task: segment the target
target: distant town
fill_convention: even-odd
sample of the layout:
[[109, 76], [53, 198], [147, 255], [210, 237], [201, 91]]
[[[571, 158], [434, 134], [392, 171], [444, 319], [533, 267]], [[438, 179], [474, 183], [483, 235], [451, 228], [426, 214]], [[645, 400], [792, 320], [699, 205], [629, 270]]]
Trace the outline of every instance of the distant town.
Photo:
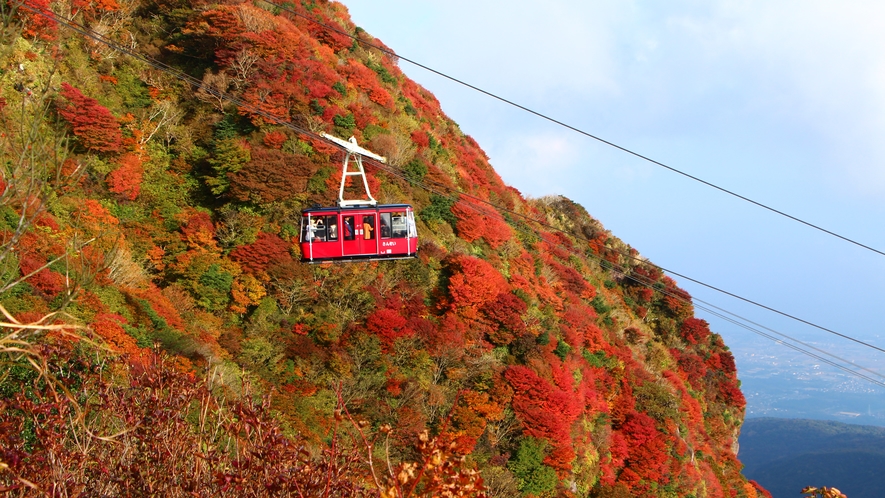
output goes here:
[[[829, 420], [858, 424], [885, 426], [885, 389], [823, 362], [775, 344], [762, 347], [755, 343], [735, 344], [732, 348], [738, 367], [738, 375], [742, 383], [742, 390], [747, 400], [747, 418], [760, 417], [803, 418]], [[871, 350], [847, 350], [840, 344], [839, 355], [875, 372], [885, 372], [881, 354]], [[837, 350], [829, 344], [814, 344], [822, 350]], [[871, 372], [861, 371], [865, 375], [882, 381]]]

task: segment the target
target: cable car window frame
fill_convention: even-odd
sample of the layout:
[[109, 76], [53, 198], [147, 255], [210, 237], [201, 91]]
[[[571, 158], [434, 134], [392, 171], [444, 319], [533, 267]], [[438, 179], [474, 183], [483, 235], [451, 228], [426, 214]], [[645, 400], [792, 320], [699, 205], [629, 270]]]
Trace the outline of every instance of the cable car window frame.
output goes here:
[[338, 242], [338, 237], [337, 229], [338, 223], [338, 219], [337, 215], [319, 215], [317, 216], [309, 215], [302, 218], [301, 237], [300, 241], [314, 243]]
[[391, 213], [391, 224], [390, 229], [392, 238], [407, 238], [408, 234], [408, 217], [405, 211], [396, 211]]
[[387, 239], [391, 238], [391, 213], [386, 212], [379, 213], [381, 229], [380, 235], [382, 239]]
[[[376, 217], [375, 214], [362, 214], [361, 218], [363, 234], [363, 240], [375, 240], [376, 236], [375, 231], [377, 226], [375, 221]], [[369, 228], [367, 231], [366, 226], [367, 224]]]
[[[342, 216], [342, 223], [345, 227], [345, 230], [343, 238], [344, 240], [351, 241], [355, 240], [356, 236], [356, 231], [354, 227], [355, 219], [355, 215], [350, 215], [346, 216]], [[349, 234], [347, 233], [349, 228]]]

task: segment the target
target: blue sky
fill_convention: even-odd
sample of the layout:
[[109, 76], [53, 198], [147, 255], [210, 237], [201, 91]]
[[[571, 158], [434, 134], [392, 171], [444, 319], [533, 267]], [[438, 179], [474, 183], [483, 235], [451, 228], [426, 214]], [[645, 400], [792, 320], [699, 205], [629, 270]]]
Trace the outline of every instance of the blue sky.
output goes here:
[[[584, 0], [538, 2], [345, 0], [354, 22], [404, 56], [703, 179], [873, 247], [885, 251], [885, 140], [885, 37], [882, 33], [885, 3], [869, 1], [721, 1], [619, 2]], [[530, 196], [562, 194], [582, 204], [612, 232], [660, 265], [821, 325], [885, 347], [880, 315], [885, 294], [885, 258], [788, 220], [518, 110], [401, 61], [401, 70], [439, 97], [444, 111], [481, 144], [504, 181]], [[676, 278], [691, 294], [777, 330], [840, 352], [844, 341]], [[732, 346], [759, 345], [775, 353], [779, 346], [699, 312]]]

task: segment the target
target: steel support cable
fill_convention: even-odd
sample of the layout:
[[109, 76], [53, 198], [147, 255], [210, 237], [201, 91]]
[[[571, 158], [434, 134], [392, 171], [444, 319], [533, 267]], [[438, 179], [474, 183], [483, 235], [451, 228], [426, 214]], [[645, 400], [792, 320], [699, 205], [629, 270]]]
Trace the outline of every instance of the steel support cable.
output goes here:
[[[885, 353], [885, 348], [874, 345], [809, 321], [723, 289], [661, 266], [646, 260], [641, 259], [625, 251], [610, 248], [619, 254], [635, 261], [644, 263], [665, 272], [742, 301], [820, 330], [843, 338], [879, 351]], [[443, 185], [437, 182], [432, 182], [442, 188], [450, 189], [475, 201], [486, 204], [500, 211], [506, 212], [538, 225], [570, 236], [586, 242], [591, 242], [587, 238], [567, 231], [513, 210], [506, 207], [497, 205], [492, 202], [454, 188]], [[383, 169], [388, 167], [375, 161], [375, 166]]]
[[[50, 19], [86, 36], [170, 74], [194, 86], [203, 88], [216, 96], [227, 100], [299, 133], [318, 139], [340, 148], [341, 147], [313, 132], [302, 128], [271, 114], [227, 93], [216, 89], [203, 87], [202, 82], [189, 75], [147, 56], [121, 46], [97, 33], [70, 20], [62, 18], [53, 12], [32, 7], [24, 3], [25, 8]], [[862, 345], [885, 352], [883, 349], [783, 312], [721, 289], [647, 261], [642, 261], [656, 268], [757, 306], [819, 329], [850, 340]], [[589, 242], [587, 238], [572, 234], [562, 229], [478, 197], [448, 186], [433, 182], [438, 186], [487, 205], [499, 211], [506, 212], [543, 227]], [[368, 162], [380, 169], [393, 173], [391, 168], [379, 162], [369, 159]], [[628, 258], [639, 261], [634, 255], [613, 249]], [[404, 176], [394, 173], [409, 182], [414, 182]], [[564, 247], [556, 241], [544, 241]], [[425, 183], [425, 189], [432, 191]]]
[[399, 59], [487, 96], [521, 110], [631, 155], [712, 188], [804, 225], [883, 256], [885, 252], [790, 214], [688, 173], [622, 146], [542, 113], [483, 89], [396, 53], [389, 49], [366, 41], [345, 31], [289, 9], [284, 5], [267, 0], [261, 0], [275, 7], [316, 24], [326, 29], [351, 38], [361, 44], [378, 50], [392, 57]]
[[698, 302], [704, 305], [703, 309], [709, 313], [713, 314], [710, 308], [717, 310], [721, 313], [715, 315], [726, 320], [721, 314], [725, 314], [738, 318], [753, 326], [764, 330], [800, 344], [805, 347], [849, 364], [876, 376], [885, 379], [885, 375], [879, 373], [869, 368], [856, 364], [849, 360], [812, 345], [753, 321], [724, 309], [706, 301], [693, 297], [692, 300], [696, 303]]
[[[726, 321], [817, 360], [832, 366], [849, 374], [885, 388], [885, 383], [857, 371], [861, 370], [880, 378], [885, 379], [885, 375], [841, 357], [810, 345], [788, 335], [758, 324], [746, 318], [701, 300], [693, 298], [688, 298], [664, 289], [656, 288], [652, 280], [629, 274], [628, 270], [616, 264], [607, 261], [599, 255], [591, 254], [583, 254], [586, 256], [608, 264], [611, 270], [646, 287], [678, 300], [692, 305], [697, 308]], [[455, 198], [418, 181], [411, 180], [404, 175], [389, 168], [375, 165], [391, 174], [433, 193], [447, 198], [454, 201]], [[515, 229], [529, 235], [537, 236], [543, 241], [562, 248], [566, 251], [579, 254], [574, 248], [570, 248], [556, 241], [547, 240], [543, 234], [516, 226]], [[470, 209], [482, 214], [488, 214], [492, 212], [475, 205], [469, 205]], [[794, 343], [788, 342], [755, 328], [760, 327]], [[803, 346], [833, 358], [829, 359], [803, 348]], [[849, 368], [846, 364], [857, 369]]]
[[[696, 307], [722, 319], [789, 348], [815, 359], [839, 369], [851, 375], [872, 383], [881, 387], [885, 387], [885, 382], [880, 381], [836, 362], [804, 349], [794, 344], [784, 341], [748, 325], [740, 322], [725, 315], [715, 312], [704, 306], [695, 304]], [[865, 371], [870, 372], [878, 377], [883, 378], [883, 376], [878, 373], [849, 361], [843, 360], [847, 363]]]
[[[793, 348], [817, 359], [821, 358], [801, 348], [811, 349], [839, 361], [850, 365], [885, 380], [885, 375], [819, 348], [788, 335], [753, 321], [747, 318], [695, 297], [689, 299], [664, 289], [657, 289], [653, 286], [656, 282], [649, 278], [627, 273], [625, 268], [607, 261], [614, 270], [622, 276], [663, 294], [688, 303], [713, 315], [777, 342], [786, 345], [782, 340], [760, 330], [762, 329], [802, 346], [788, 345]], [[593, 255], [599, 260], [604, 261], [601, 257]], [[560, 244], [565, 250], [570, 249]]]
[[[880, 378], [885, 379], [885, 375], [879, 373], [871, 369], [855, 363], [849, 360], [802, 341], [791, 336], [755, 322], [743, 316], [736, 314], [706, 301], [694, 297], [687, 299], [677, 294], [670, 292], [665, 289], [655, 289], [664, 294], [691, 304], [695, 307], [722, 319], [770, 339], [780, 344], [786, 345], [809, 356], [819, 359], [835, 366], [831, 361], [823, 359], [819, 356], [804, 349], [807, 348], [854, 367]], [[646, 287], [654, 289], [653, 283], [648, 279], [644, 282], [634, 275], [625, 274], [622, 267], [618, 266], [618, 271], [624, 277], [635, 281]], [[791, 341], [796, 344], [787, 343], [759, 329], [763, 329], [784, 339]]]

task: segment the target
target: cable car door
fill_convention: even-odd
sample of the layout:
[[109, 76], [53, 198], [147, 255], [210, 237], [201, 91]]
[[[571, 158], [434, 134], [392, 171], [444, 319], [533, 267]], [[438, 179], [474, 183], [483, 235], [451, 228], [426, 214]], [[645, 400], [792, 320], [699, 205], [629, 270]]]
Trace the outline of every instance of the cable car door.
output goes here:
[[343, 255], [346, 256], [377, 254], [376, 216], [373, 214], [354, 214], [342, 216], [342, 226], [344, 227], [343, 240]]

